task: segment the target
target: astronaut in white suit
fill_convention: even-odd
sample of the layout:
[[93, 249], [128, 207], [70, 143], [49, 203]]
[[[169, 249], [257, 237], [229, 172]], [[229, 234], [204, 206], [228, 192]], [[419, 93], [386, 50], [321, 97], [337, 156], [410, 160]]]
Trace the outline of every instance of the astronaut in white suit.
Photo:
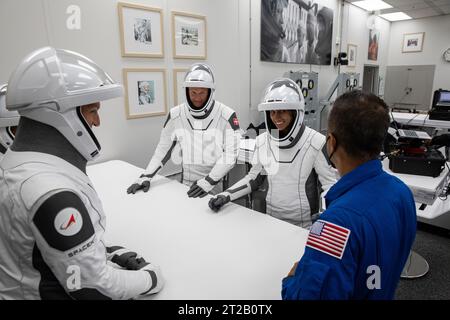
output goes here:
[[302, 227], [309, 227], [312, 223], [313, 216], [319, 212], [321, 193], [326, 192], [336, 181], [337, 173], [328, 160], [325, 148], [326, 140], [323, 135], [308, 127], [303, 123], [304, 115], [304, 98], [297, 84], [290, 79], [283, 78], [273, 81], [266, 89], [262, 101], [258, 107], [259, 111], [264, 112], [267, 131], [257, 137], [252, 162], [252, 168], [246, 176], [228, 189], [210, 200], [209, 205], [216, 212], [225, 204], [248, 194], [258, 189], [266, 177], [268, 181], [268, 189], [266, 199], [266, 213], [277, 218]]
[[0, 85], [0, 162], [8, 148], [12, 145], [19, 120], [19, 114], [14, 111], [8, 111], [6, 108], [6, 97], [7, 85]]
[[188, 192], [188, 197], [203, 197], [210, 192], [221, 191], [219, 183], [224, 176], [232, 169], [236, 162], [240, 138], [239, 123], [235, 111], [222, 103], [214, 99], [215, 83], [213, 74], [208, 65], [198, 63], [191, 66], [185, 77], [183, 85], [185, 89], [186, 101], [170, 110], [168, 117], [162, 130], [159, 143], [144, 173], [127, 189], [127, 193], [133, 194], [140, 190], [145, 192], [149, 190], [151, 180], [170, 158], [173, 150], [177, 143], [180, 145], [182, 154], [182, 182], [191, 187]]

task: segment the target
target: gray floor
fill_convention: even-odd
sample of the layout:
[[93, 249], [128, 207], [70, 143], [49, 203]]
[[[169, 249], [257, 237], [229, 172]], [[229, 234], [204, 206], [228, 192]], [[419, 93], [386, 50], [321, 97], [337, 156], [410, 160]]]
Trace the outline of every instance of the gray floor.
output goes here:
[[450, 300], [450, 231], [433, 229], [423, 224], [418, 226], [415, 242], [412, 249], [426, 259], [430, 267], [428, 274], [421, 278], [415, 279], [401, 279], [396, 292], [396, 299], [403, 300], [439, 300], [443, 299]]

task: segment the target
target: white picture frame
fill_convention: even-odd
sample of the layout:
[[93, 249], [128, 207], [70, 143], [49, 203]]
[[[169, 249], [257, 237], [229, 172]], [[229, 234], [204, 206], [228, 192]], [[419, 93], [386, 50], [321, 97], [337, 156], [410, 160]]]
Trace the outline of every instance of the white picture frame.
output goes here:
[[425, 32], [421, 32], [417, 33], [412, 33], [404, 34], [403, 40], [402, 53], [419, 52], [423, 51], [423, 44], [424, 40]]
[[173, 57], [176, 59], [194, 59], [203, 60], [207, 58], [207, 24], [205, 16], [198, 15], [182, 12], [172, 11], [172, 31]]
[[173, 69], [173, 78], [174, 98], [174, 105], [178, 105], [183, 103], [185, 102], [185, 98], [183, 94], [183, 84], [186, 73], [189, 69], [187, 68], [175, 68], [177, 69]]
[[163, 17], [162, 10], [158, 8], [149, 7], [140, 5], [118, 2], [119, 23], [121, 43], [121, 51], [122, 57], [133, 57], [156, 58], [160, 58], [164, 57]]
[[166, 73], [167, 72], [163, 69], [127, 68], [123, 70], [123, 75], [125, 90], [125, 97], [126, 113], [127, 119], [134, 119], [155, 116], [167, 115]]
[[348, 63], [348, 67], [356, 67], [357, 51], [357, 45], [351, 44], [349, 44], [351, 43], [347, 44], [347, 51]]

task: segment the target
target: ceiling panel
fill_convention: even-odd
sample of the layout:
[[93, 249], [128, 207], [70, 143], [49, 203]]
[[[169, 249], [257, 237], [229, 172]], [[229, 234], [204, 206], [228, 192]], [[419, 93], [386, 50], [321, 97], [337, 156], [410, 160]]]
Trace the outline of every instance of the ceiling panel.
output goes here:
[[[380, 14], [396, 12], [403, 12], [415, 19], [428, 17], [437, 16], [445, 14], [450, 14], [450, 0], [382, 0], [394, 7], [392, 8], [379, 11]], [[346, 0], [350, 2], [360, 1], [358, 0]]]
[[424, 0], [382, 0], [385, 2], [395, 7], [402, 5], [407, 5], [411, 4], [424, 3]]
[[431, 0], [431, 2], [438, 6], [450, 6], [450, 0]]

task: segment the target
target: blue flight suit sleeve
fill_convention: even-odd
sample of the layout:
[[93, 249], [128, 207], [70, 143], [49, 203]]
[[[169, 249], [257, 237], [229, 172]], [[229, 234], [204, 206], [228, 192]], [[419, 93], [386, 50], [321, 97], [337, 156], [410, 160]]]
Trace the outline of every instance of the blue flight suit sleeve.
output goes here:
[[358, 266], [357, 258], [360, 251], [358, 237], [357, 233], [352, 230], [351, 220], [347, 219], [349, 215], [342, 209], [334, 208], [323, 213], [319, 221], [330, 222], [334, 224], [350, 230], [349, 235], [343, 253], [342, 258], [336, 257], [313, 248], [306, 246], [304, 254], [300, 260], [293, 276], [289, 276], [283, 279], [282, 284], [282, 298], [285, 300], [318, 300], [322, 299], [331, 300], [349, 299], [353, 294], [354, 289], [355, 277]]

